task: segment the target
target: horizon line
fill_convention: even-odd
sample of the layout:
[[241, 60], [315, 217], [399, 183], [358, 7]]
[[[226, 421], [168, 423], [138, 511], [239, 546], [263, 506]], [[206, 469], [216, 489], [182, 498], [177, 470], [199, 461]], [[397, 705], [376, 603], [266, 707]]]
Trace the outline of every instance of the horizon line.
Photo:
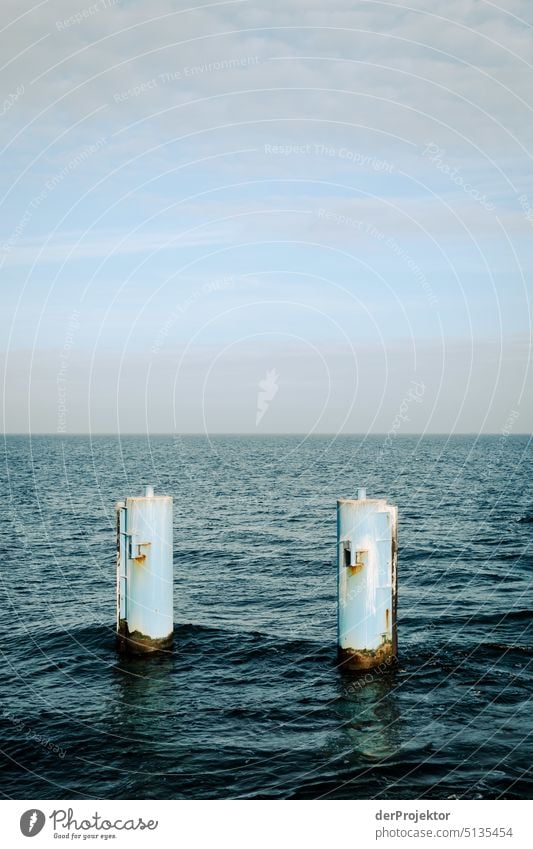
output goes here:
[[[283, 436], [306, 437], [349, 437], [353, 436], [362, 437], [385, 437], [390, 436], [390, 432], [314, 432], [308, 434], [304, 432], [265, 432], [259, 433], [255, 431], [187, 431], [181, 432], [159, 431], [148, 432], [144, 431], [85, 431], [62, 433], [55, 431], [2, 431], [4, 437], [11, 436], [46, 436], [62, 438], [81, 436], [140, 436], [149, 437], [164, 436], [168, 437], [183, 436], [237, 436], [258, 437]], [[445, 436], [473, 436], [480, 437], [484, 436], [515, 437], [533, 437], [531, 432], [517, 432], [509, 433], [502, 431], [493, 432], [459, 431], [448, 432], [442, 431], [406, 432], [394, 434], [394, 439], [400, 439], [406, 437]]]

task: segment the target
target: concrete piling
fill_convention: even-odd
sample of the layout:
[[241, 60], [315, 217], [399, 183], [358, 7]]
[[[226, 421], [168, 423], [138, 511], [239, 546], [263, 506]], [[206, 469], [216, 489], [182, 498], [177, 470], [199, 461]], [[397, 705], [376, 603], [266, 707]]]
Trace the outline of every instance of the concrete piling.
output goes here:
[[338, 607], [338, 656], [343, 668], [365, 670], [384, 664], [392, 664], [397, 655], [397, 507], [387, 504], [386, 499], [371, 499], [366, 497], [366, 490], [361, 488], [356, 499], [338, 499], [337, 504]]
[[144, 496], [130, 497], [116, 504], [117, 532], [117, 647], [120, 652], [144, 653], [171, 649], [173, 640], [173, 500], [171, 496], [155, 496], [153, 487], [147, 486]]

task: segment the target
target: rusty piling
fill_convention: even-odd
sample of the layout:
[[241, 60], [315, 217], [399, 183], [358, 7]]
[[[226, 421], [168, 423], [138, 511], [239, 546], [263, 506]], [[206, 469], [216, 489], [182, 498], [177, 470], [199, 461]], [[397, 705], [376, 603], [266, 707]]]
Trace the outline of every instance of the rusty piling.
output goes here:
[[116, 571], [117, 593], [117, 647], [119, 651], [140, 654], [171, 649], [173, 640], [173, 500], [171, 496], [155, 496], [153, 487], [147, 486], [144, 496], [127, 498], [116, 505], [117, 528], [117, 560]]
[[397, 655], [397, 507], [387, 504], [386, 499], [368, 499], [365, 489], [358, 489], [358, 499], [338, 499], [337, 504], [338, 613], [338, 651], [339, 661], [343, 668], [363, 670], [394, 662]]

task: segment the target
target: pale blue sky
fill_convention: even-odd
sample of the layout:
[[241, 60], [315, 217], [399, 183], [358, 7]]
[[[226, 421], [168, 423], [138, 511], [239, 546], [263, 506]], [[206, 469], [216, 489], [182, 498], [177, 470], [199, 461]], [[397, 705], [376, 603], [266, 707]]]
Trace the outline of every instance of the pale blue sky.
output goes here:
[[[402, 431], [501, 432], [513, 410], [515, 432], [530, 432], [533, 419], [529, 376], [533, 226], [532, 117], [533, 10], [527, 0], [400, 2], [300, 0], [205, 3], [154, 2], [45, 2], [34, 5], [6, 0], [0, 37], [4, 61], [0, 73], [2, 310], [0, 316], [4, 425], [7, 431], [90, 431], [388, 432], [414, 380], [424, 384], [423, 400], [412, 403]], [[277, 391], [256, 428], [259, 383], [275, 368]]]

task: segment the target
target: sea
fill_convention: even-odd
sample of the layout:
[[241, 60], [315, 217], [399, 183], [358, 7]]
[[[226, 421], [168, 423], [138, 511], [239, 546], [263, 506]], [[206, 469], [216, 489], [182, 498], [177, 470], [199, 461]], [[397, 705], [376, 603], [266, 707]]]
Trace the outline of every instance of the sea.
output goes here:
[[[0, 482], [1, 605], [0, 733], [2, 798], [23, 799], [531, 799], [533, 638], [532, 617], [533, 466], [530, 437], [505, 433], [495, 436], [428, 436], [168, 435], [6, 435]], [[355, 497], [358, 486], [399, 506], [398, 663], [377, 673], [349, 673], [338, 666], [336, 650], [336, 498]], [[174, 497], [174, 597], [175, 645], [172, 653], [136, 658], [115, 653], [115, 502], [143, 492], [146, 484]]]

